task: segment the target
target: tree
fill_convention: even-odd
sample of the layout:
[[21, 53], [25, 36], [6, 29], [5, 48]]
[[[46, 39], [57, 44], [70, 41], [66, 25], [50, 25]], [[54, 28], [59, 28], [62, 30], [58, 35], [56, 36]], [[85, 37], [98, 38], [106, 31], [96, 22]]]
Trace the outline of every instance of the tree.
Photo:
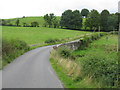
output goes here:
[[71, 23], [72, 15], [72, 10], [66, 10], [66, 11], [62, 13], [61, 19], [60, 23], [61, 27], [65, 27], [69, 28]]
[[6, 20], [2, 19], [1, 22], [2, 27], [3, 26], [7, 25], [7, 24]]
[[17, 19], [16, 24], [16, 26], [19, 26], [20, 21], [18, 20], [20, 19]]
[[27, 25], [27, 23], [23, 23], [23, 27], [26, 27]]
[[67, 10], [63, 13], [62, 14], [60, 23], [61, 27], [65, 27], [71, 29], [80, 29], [80, 28], [82, 25], [82, 17], [79, 11], [77, 10], [73, 11], [71, 10]]
[[2, 19], [0, 19], [0, 27], [2, 24]]
[[119, 27], [120, 17], [120, 13], [115, 13], [115, 15], [117, 18], [117, 23], [116, 21], [115, 30], [116, 28], [119, 32]]
[[44, 14], [45, 25], [44, 23], [45, 27], [49, 24], [49, 15], [47, 13], [45, 16]]
[[58, 28], [59, 26], [59, 19], [58, 21], [57, 17], [55, 17], [52, 22], [53, 22], [53, 24], [54, 28]]
[[88, 15], [88, 19], [87, 17], [85, 25], [88, 27], [90, 27], [90, 29], [97, 30], [99, 28], [100, 24], [100, 15], [98, 11], [93, 9]]
[[108, 19], [110, 14], [108, 10], [103, 10], [101, 13], [101, 19], [100, 17], [101, 21], [101, 27], [103, 31], [108, 31], [108, 25], [109, 27], [108, 23]]
[[87, 9], [82, 9], [81, 14], [82, 16], [87, 18], [88, 14], [89, 14], [89, 10]]
[[21, 17], [24, 18], [25, 18], [25, 16]]
[[117, 15], [113, 14], [111, 14], [108, 18], [108, 30], [111, 31], [117, 29], [118, 17]]
[[39, 27], [39, 26], [38, 22], [32, 22], [31, 25], [31, 27]]
[[48, 14], [44, 15], [45, 25], [45, 26], [49, 25], [49, 27], [52, 27], [54, 23], [55, 19], [56, 21], [56, 16], [52, 13], [50, 14]]
[[72, 21], [72, 28], [75, 29], [80, 29], [82, 26], [82, 16], [78, 10], [76, 10], [72, 12], [73, 16], [71, 23]]
[[53, 27], [52, 26], [54, 19], [56, 19], [56, 18], [52, 12], [50, 15], [49, 13], [49, 27]]

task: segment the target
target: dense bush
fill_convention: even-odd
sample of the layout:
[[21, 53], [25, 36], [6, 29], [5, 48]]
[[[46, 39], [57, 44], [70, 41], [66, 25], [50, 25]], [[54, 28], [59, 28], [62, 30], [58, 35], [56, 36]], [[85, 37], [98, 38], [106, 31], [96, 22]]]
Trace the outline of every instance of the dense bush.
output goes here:
[[117, 86], [118, 82], [117, 81], [117, 74], [118, 66], [116, 60], [115, 61], [112, 57], [112, 59], [108, 57], [107, 57], [103, 54], [95, 53], [97, 54], [87, 55], [87, 56], [82, 58], [82, 60], [80, 60], [80, 62], [82, 67], [81, 71], [82, 69], [82, 76], [84, 77], [88, 76], [93, 78], [92, 79], [102, 84], [102, 85], [113, 86]]
[[31, 27], [39, 27], [39, 23], [37, 22], [31, 22]]
[[9, 63], [15, 59], [17, 57], [30, 49], [28, 45], [23, 41], [19, 40], [10, 40], [12, 41], [7, 40], [3, 40], [2, 43], [2, 54], [3, 66], [7, 64], [8, 63]]
[[71, 50], [66, 46], [62, 46], [58, 48], [58, 54], [61, 56], [65, 58], [71, 57], [72, 50]]
[[52, 44], [53, 44], [60, 41], [59, 39], [49, 39], [45, 41], [45, 43]]

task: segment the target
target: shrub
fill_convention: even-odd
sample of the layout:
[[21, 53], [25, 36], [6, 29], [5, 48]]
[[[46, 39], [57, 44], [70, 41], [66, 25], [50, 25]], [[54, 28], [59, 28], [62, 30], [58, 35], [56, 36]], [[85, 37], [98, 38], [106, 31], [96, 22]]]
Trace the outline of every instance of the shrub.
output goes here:
[[104, 54], [101, 55], [98, 53], [90, 55], [89, 55], [81, 59], [83, 60], [80, 61], [82, 68], [82, 76], [89, 76], [93, 78], [93, 80], [98, 81], [96, 82], [102, 83], [102, 85], [112, 86], [116, 86], [117, 82], [117, 72], [118, 66], [116, 60], [106, 57]]
[[65, 58], [71, 57], [72, 50], [71, 50], [66, 46], [62, 46], [58, 48], [58, 54], [61, 56]]
[[31, 27], [39, 27], [39, 23], [37, 22], [31, 22]]
[[44, 42], [47, 43], [51, 44], [52, 43], [53, 44], [61, 40], [58, 39], [49, 39]]
[[2, 56], [3, 62], [3, 66], [7, 64], [8, 63], [9, 63], [15, 59], [17, 57], [30, 49], [28, 45], [23, 41], [19, 40], [10, 40], [12, 41], [6, 40], [2, 40]]
[[26, 27], [27, 25], [27, 23], [23, 23], [23, 27]]
[[12, 23], [8, 23], [7, 26], [13, 26], [13, 24]]

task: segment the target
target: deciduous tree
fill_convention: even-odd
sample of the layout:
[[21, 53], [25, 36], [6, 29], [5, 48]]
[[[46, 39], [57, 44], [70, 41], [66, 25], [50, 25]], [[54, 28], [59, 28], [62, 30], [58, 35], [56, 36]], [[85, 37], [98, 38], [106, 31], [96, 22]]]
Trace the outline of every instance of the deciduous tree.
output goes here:
[[63, 13], [62, 14], [60, 24], [61, 26], [66, 28], [73, 29], [80, 29], [80, 28], [82, 25], [82, 17], [79, 11], [77, 10], [73, 11], [71, 10], [67, 10]]
[[57, 20], [56, 16], [52, 13], [50, 14], [48, 14], [44, 15], [45, 25], [44, 23], [45, 26], [49, 25], [49, 27], [53, 27], [52, 26], [56, 27], [57, 22], [55, 25], [55, 23]]
[[81, 14], [82, 16], [87, 18], [88, 14], [89, 14], [89, 10], [87, 9], [82, 9]]
[[20, 22], [18, 18], [16, 21], [16, 26], [20, 26], [19, 25]]
[[108, 19], [110, 15], [109, 11], [107, 10], [103, 10], [101, 13], [101, 19], [100, 17], [101, 21], [100, 19], [101, 23], [101, 29], [104, 31], [109, 31], [108, 28], [109, 24], [108, 26]]
[[87, 20], [86, 18], [86, 23], [85, 23], [87, 27], [90, 27], [90, 29], [97, 30], [100, 25], [100, 15], [98, 11], [93, 9], [93, 11], [92, 9], [90, 13], [89, 14]]

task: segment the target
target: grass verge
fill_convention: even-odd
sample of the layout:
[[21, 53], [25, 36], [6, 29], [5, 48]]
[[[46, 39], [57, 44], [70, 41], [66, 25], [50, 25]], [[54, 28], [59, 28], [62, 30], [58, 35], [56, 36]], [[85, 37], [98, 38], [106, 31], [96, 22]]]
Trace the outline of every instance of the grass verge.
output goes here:
[[[69, 58], [63, 57], [62, 58], [58, 50], [53, 50], [53, 52], [51, 54], [51, 63], [53, 67], [58, 75], [61, 81], [64, 83], [66, 89], [67, 88], [115, 88], [118, 86], [117, 73], [118, 60], [117, 51], [117, 36], [115, 35], [107, 35], [109, 36], [105, 36], [99, 39], [94, 41], [94, 42], [89, 44], [86, 48], [73, 51], [72, 52], [70, 56], [67, 57]], [[64, 55], [62, 54], [63, 56], [66, 55], [64, 51]], [[66, 80], [67, 78], [68, 80], [68, 81]]]
[[0, 67], [1, 69], [5, 66], [10, 63], [17, 57], [21, 55], [30, 50], [30, 48], [24, 41], [18, 40], [11, 40], [11, 41], [4, 39], [2, 43], [2, 67]]

